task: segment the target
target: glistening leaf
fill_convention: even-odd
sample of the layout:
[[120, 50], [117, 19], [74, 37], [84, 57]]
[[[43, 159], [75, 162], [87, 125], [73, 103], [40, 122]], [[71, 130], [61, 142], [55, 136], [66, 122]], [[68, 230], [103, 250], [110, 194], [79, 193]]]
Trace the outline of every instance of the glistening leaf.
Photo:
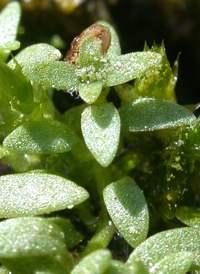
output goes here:
[[88, 255], [81, 260], [75, 267], [71, 272], [71, 274], [103, 274], [104, 272], [108, 267], [111, 261], [111, 254], [109, 250], [104, 249], [100, 249], [98, 250], [93, 252]]
[[199, 258], [200, 250], [200, 230], [196, 228], [185, 227], [183, 228], [178, 228], [165, 231], [156, 234], [152, 236], [145, 241], [136, 248], [132, 253], [129, 258], [127, 262], [128, 265], [131, 265], [135, 257], [140, 259], [148, 268], [149, 270], [157, 264], [167, 256], [172, 255], [176, 256], [177, 253], [186, 251], [187, 252], [192, 252], [194, 256], [191, 267], [190, 266], [190, 271], [195, 270], [200, 270], [200, 256]]
[[175, 254], [171, 254], [165, 257], [159, 262], [152, 267], [149, 272], [151, 274], [186, 274], [189, 269], [191, 265], [193, 258], [193, 253], [189, 252], [179, 252]]
[[114, 58], [116, 57], [114, 56], [117, 56], [121, 54], [121, 49], [119, 39], [117, 34], [115, 30], [112, 25], [111, 25], [108, 23], [104, 21], [99, 21], [95, 23], [100, 24], [104, 26], [109, 28], [111, 35], [111, 44], [107, 51], [106, 55], [104, 56], [109, 59]]
[[158, 99], [147, 98], [143, 98], [135, 101], [135, 102], [124, 105], [119, 111], [122, 123], [122, 131], [126, 132], [128, 131], [132, 132], [147, 131], [151, 131], [160, 129], [171, 128], [175, 128], [184, 125], [188, 125], [192, 122], [196, 120], [196, 119], [192, 112], [181, 106], [175, 103], [166, 100]]
[[108, 212], [112, 220], [119, 231], [126, 240], [131, 246], [135, 247], [145, 240], [148, 232], [149, 224], [149, 217], [147, 204], [141, 189], [137, 185], [134, 180], [129, 177], [124, 177], [124, 178], [108, 185], [103, 191], [104, 199]]
[[200, 208], [193, 207], [179, 206], [176, 209], [175, 216], [182, 222], [189, 226], [196, 227], [200, 227]]
[[0, 14], [0, 47], [4, 47], [5, 44], [5, 47], [7, 42], [11, 42], [15, 40], [17, 32], [19, 22], [21, 13], [21, 9], [19, 3], [16, 1], [7, 5]]
[[11, 272], [18, 274], [27, 274], [34, 273], [37, 271], [45, 271], [57, 274], [64, 274], [69, 273], [73, 266], [73, 259], [71, 255], [67, 250], [65, 245], [63, 232], [59, 227], [43, 218], [31, 217], [27, 217], [23, 218], [17, 218], [4, 221], [0, 223], [0, 262], [8, 268]]
[[52, 61], [48, 63], [43, 61], [41, 62], [34, 62], [32, 65], [26, 66], [23, 69], [24, 74], [31, 80], [37, 83], [39, 83], [47, 88], [54, 87], [52, 88], [67, 90], [78, 90], [78, 85], [80, 82], [77, 76], [75, 75], [76, 71], [76, 66], [72, 65], [67, 62], [57, 61]]
[[160, 54], [151, 52], [134, 52], [136, 53], [131, 53], [124, 55], [117, 56], [110, 60], [110, 64], [107, 65], [104, 69], [106, 74], [106, 78], [104, 87], [106, 87], [118, 85], [129, 81], [142, 76], [147, 72], [154, 69], [156, 67], [160, 65], [162, 58]]
[[102, 82], [100, 81], [94, 81], [96, 82], [86, 83], [80, 83], [79, 86], [79, 94], [80, 96], [86, 103], [91, 104], [95, 102], [99, 96], [101, 92], [102, 88]]
[[74, 147], [77, 142], [77, 138], [70, 128], [64, 124], [60, 122], [46, 119], [34, 122], [29, 122], [22, 125], [17, 128], [13, 131], [4, 139], [3, 144], [3, 148], [10, 153], [15, 152], [15, 153], [42, 154], [60, 153], [64, 152], [69, 151]]
[[[52, 46], [44, 43], [39, 43], [41, 44], [35, 44], [26, 48], [23, 50], [16, 56], [14, 58], [21, 67], [25, 67], [24, 68], [25, 71], [27, 66], [28, 67], [32, 65], [34, 63], [40, 62], [44, 62], [46, 63], [51, 61], [55, 61], [61, 59], [62, 56], [59, 50], [58, 50]], [[12, 60], [7, 64], [12, 68], [16, 67], [15, 66], [15, 62], [16, 61]]]
[[0, 218], [6, 218], [22, 216], [30, 216], [42, 214], [47, 213], [54, 211], [64, 209], [76, 205], [86, 200], [89, 196], [88, 192], [84, 189], [71, 181], [56, 175], [54, 175], [36, 172], [30, 172], [26, 173], [22, 173], [18, 174], [1, 176], [0, 179]]
[[81, 126], [83, 135], [87, 146], [95, 158], [101, 165], [105, 167], [109, 165], [112, 161], [115, 156], [118, 147], [120, 130], [120, 118], [117, 110], [112, 103], [99, 103], [88, 107], [83, 110], [81, 121]]

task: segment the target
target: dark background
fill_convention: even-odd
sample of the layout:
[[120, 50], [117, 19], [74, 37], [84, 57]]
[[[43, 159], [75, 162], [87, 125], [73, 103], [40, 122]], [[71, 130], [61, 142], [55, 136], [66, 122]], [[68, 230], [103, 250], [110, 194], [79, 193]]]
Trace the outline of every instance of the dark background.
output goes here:
[[[53, 35], [58, 34], [64, 42], [60, 49], [64, 56], [70, 47], [71, 40], [80, 33], [84, 29], [96, 21], [101, 19], [106, 20], [114, 25], [119, 34], [123, 53], [143, 50], [145, 40], [151, 48], [154, 41], [159, 45], [164, 40], [169, 61], [172, 65], [180, 52], [179, 76], [176, 88], [178, 103], [183, 104], [195, 104], [200, 102], [199, 82], [200, 74], [200, 0], [96, 0], [83, 0], [79, 3], [75, 4], [75, 0], [21, 0], [22, 8], [22, 18], [18, 38], [22, 43], [22, 47], [41, 42], [51, 43]], [[57, 95], [57, 99], [63, 104], [63, 96], [69, 95], [63, 95], [60, 91]], [[10, 1], [0, 0], [1, 8]], [[64, 105], [60, 109], [65, 109], [68, 107]]]

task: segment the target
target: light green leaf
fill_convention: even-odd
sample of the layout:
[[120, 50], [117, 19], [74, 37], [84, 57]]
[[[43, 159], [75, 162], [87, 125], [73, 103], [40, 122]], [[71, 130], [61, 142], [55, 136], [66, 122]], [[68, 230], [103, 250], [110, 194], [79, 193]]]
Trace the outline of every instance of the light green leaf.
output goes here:
[[110, 64], [107, 65], [104, 69], [106, 74], [106, 78], [104, 87], [114, 86], [117, 85], [128, 82], [129, 81], [142, 76], [146, 73], [151, 70], [153, 70], [160, 65], [162, 60], [162, 56], [160, 54], [151, 52], [134, 52], [136, 53], [131, 53], [123, 55], [117, 56], [110, 60]]
[[6, 218], [22, 216], [30, 216], [42, 214], [47, 213], [58, 210], [64, 209], [81, 203], [86, 200], [89, 196], [88, 192], [71, 181], [56, 175], [41, 173], [27, 172], [29, 173], [22, 173], [18, 174], [1, 176], [0, 179], [0, 218]]
[[129, 177], [124, 177], [124, 178], [108, 185], [103, 191], [104, 199], [108, 212], [115, 225], [119, 231], [129, 244], [133, 247], [137, 246], [146, 239], [148, 231], [149, 225], [149, 217], [147, 204], [141, 189], [139, 187], [134, 180]]
[[[137, 273], [137, 272], [132, 272], [123, 262], [115, 260], [112, 260], [110, 263], [109, 267], [108, 267], [104, 273], [105, 274], [133, 274], [133, 273], [137, 274]], [[142, 273], [140, 274], [146, 274], [144, 273], [140, 272]], [[139, 273], [138, 271], [138, 274], [139, 274]]]
[[120, 118], [118, 112], [112, 103], [98, 103], [100, 104], [95, 104], [84, 109], [81, 120], [81, 125], [83, 136], [85, 140], [87, 146], [97, 161], [104, 167], [108, 166], [112, 161], [115, 156], [118, 147], [120, 130]]
[[5, 138], [3, 142], [3, 147], [5, 151], [6, 149], [9, 153], [16, 152], [14, 153], [43, 154], [61, 153], [63, 152], [70, 151], [78, 143], [77, 138], [68, 126], [60, 122], [53, 120], [44, 119], [39, 121], [33, 122], [28, 122], [20, 126], [13, 131]]
[[160, 99], [147, 98], [143, 98], [135, 101], [135, 102], [124, 105], [119, 111], [122, 123], [122, 131], [126, 132], [128, 131], [132, 132], [147, 131], [151, 131], [161, 129], [170, 128], [174, 128], [185, 125], [189, 125], [191, 123], [196, 120], [196, 119], [192, 112], [181, 106], [175, 103], [168, 101]]
[[80, 67], [86, 67], [91, 66], [94, 70], [98, 70], [100, 66], [101, 50], [101, 45], [95, 38], [91, 37], [87, 38], [85, 38], [85, 39], [81, 45], [80, 44], [79, 55]]
[[47, 219], [48, 220], [54, 223], [61, 228], [64, 233], [65, 237], [65, 242], [67, 247], [69, 247], [74, 246], [78, 244], [82, 241], [84, 237], [77, 231], [69, 219], [67, 219], [59, 217], [52, 217]]
[[200, 250], [200, 230], [195, 228], [187, 227], [182, 228], [178, 228], [165, 231], [156, 234], [152, 236], [145, 241], [136, 248], [132, 253], [129, 258], [127, 262], [130, 266], [135, 257], [138, 258], [150, 269], [153, 267], [167, 256], [172, 255], [176, 256], [177, 252], [192, 252], [194, 256], [190, 270], [200, 270], [200, 256], [199, 258]]
[[20, 46], [20, 42], [16, 41], [9, 41], [7, 42], [3, 43], [5, 44], [0, 44], [0, 48], [8, 50], [15, 50], [19, 48]]
[[82, 254], [82, 257], [84, 257], [92, 252], [96, 250], [101, 249], [107, 248], [107, 247], [111, 240], [114, 234], [115, 230], [115, 229], [111, 221], [107, 221], [109, 222], [103, 222], [98, 229], [95, 234], [88, 243], [85, 249]]
[[189, 269], [191, 265], [193, 258], [193, 253], [189, 252], [178, 252], [175, 254], [171, 254], [163, 258], [163, 259], [150, 269], [149, 273], [152, 274], [186, 274]]
[[87, 103], [89, 104], [93, 104], [96, 101], [100, 94], [102, 89], [102, 82], [100, 81], [94, 81], [96, 82], [86, 83], [80, 83], [79, 86], [79, 94], [82, 99]]
[[196, 227], [200, 227], [200, 208], [193, 207], [179, 206], [176, 209], [175, 216], [182, 222], [189, 226]]
[[95, 251], [82, 259], [75, 267], [71, 272], [71, 274], [103, 274], [109, 265], [111, 261], [111, 252], [108, 250], [104, 249], [100, 249], [96, 251]]
[[4, 46], [5, 43], [5, 46], [7, 42], [11, 42], [15, 40], [17, 32], [19, 22], [20, 18], [21, 12], [20, 4], [16, 1], [14, 1], [6, 6], [0, 14], [0, 47]]
[[106, 58], [111, 59], [115, 57], [116, 56], [121, 54], [121, 49], [119, 39], [117, 34], [115, 30], [112, 25], [111, 25], [108, 23], [104, 21], [98, 21], [95, 23], [100, 24], [104, 26], [109, 28], [111, 35], [111, 44], [107, 51], [106, 55], [105, 56]]
[[0, 274], [10, 274], [9, 270], [5, 267], [4, 266], [0, 266]]
[[[41, 62], [48, 63], [46, 62], [55, 61], [61, 59], [62, 55], [59, 50], [58, 50], [52, 46], [44, 43], [39, 43], [41, 44], [35, 44], [26, 48], [23, 50], [16, 56], [14, 58], [21, 67], [25, 67], [24, 69], [24, 71], [26, 67], [28, 67], [34, 63]], [[12, 68], [16, 67], [15, 66], [15, 62], [16, 61], [12, 60], [7, 64]]]
[[76, 71], [76, 67], [66, 62], [58, 61], [52, 61], [48, 63], [40, 62], [36, 62], [31, 65], [27, 66], [26, 65], [23, 69], [24, 74], [31, 80], [37, 83], [39, 83], [47, 88], [53, 87], [59, 90], [61, 89], [66, 90], [73, 92], [72, 91], [78, 90], [78, 86], [80, 82], [79, 78], [77, 77], [75, 73]]
[[17, 218], [4, 221], [0, 223], [0, 262], [4, 265], [11, 271], [17, 274], [27, 274], [34, 273], [37, 271], [48, 271], [57, 274], [64, 274], [69, 273], [73, 266], [73, 259], [71, 255], [67, 250], [64, 241], [64, 236], [62, 230], [54, 224], [42, 218], [30, 217], [25, 218]]

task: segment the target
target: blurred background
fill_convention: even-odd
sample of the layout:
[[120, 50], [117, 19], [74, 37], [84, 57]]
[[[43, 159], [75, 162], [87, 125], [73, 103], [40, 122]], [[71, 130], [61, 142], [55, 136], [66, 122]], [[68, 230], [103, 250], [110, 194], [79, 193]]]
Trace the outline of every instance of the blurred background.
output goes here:
[[[179, 75], [176, 90], [177, 97], [180, 104], [195, 104], [200, 102], [200, 32], [200, 0], [21, 0], [22, 12], [22, 18], [18, 38], [21, 43], [23, 48], [35, 43], [39, 43], [43, 42], [52, 44], [60, 50], [65, 55], [74, 37], [80, 34], [80, 32], [98, 20], [106, 20], [114, 25], [119, 35], [122, 49], [122, 53], [143, 50], [145, 40], [151, 48], [154, 41], [159, 45], [164, 39], [167, 55], [169, 60], [172, 65], [180, 52], [179, 67]], [[64, 111], [67, 107], [64, 102], [63, 96], [71, 96], [59, 91], [56, 96], [55, 104], [59, 104], [60, 111]], [[12, 2], [8, 0], [0, 0], [0, 10], [9, 2]]]

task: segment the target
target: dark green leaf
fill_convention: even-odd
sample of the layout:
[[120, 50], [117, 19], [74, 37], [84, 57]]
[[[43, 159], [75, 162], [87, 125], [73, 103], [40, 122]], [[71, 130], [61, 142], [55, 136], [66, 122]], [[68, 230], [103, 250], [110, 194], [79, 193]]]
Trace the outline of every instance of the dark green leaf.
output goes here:
[[21, 216], [30, 216], [42, 214], [71, 207], [80, 203], [87, 199], [89, 197], [88, 192], [71, 181], [56, 175], [41, 173], [27, 172], [29, 173], [22, 173], [18, 174], [1, 176], [0, 179], [0, 218], [16, 217]]
[[[5, 93], [8, 98], [8, 102], [12, 99], [18, 101], [18, 108], [20, 108], [20, 104], [21, 102], [28, 103], [33, 103], [33, 93], [31, 85], [29, 81], [22, 73], [20, 67], [16, 67], [16, 68], [17, 69], [13, 70], [5, 64], [1, 62], [0, 63], [0, 91], [1, 93]], [[16, 105], [17, 107], [17, 102]]]
[[149, 217], [147, 204], [144, 197], [143, 193], [134, 180], [128, 177], [124, 177], [124, 178], [108, 185], [103, 191], [104, 199], [108, 212], [117, 228], [122, 235], [131, 246], [135, 247], [145, 240], [147, 236], [149, 225]]
[[65, 242], [67, 247], [75, 246], [76, 245], [80, 243], [83, 239], [83, 235], [80, 234], [75, 228], [69, 219], [67, 219], [59, 217], [51, 217], [53, 218], [48, 218], [48, 220], [54, 223], [61, 228], [64, 233], [65, 237]]
[[124, 105], [120, 110], [120, 115], [122, 123], [122, 131], [126, 132], [128, 131], [132, 132], [147, 131], [151, 131], [161, 129], [170, 128], [174, 128], [185, 125], [189, 125], [191, 123], [196, 119], [192, 112], [181, 106], [175, 103], [169, 101], [158, 99], [147, 98], [143, 98], [135, 101], [135, 102]]
[[200, 225], [200, 208], [193, 207], [179, 206], [176, 209], [176, 210], [175, 214], [178, 219], [184, 223], [189, 226], [195, 227], [199, 227]]

